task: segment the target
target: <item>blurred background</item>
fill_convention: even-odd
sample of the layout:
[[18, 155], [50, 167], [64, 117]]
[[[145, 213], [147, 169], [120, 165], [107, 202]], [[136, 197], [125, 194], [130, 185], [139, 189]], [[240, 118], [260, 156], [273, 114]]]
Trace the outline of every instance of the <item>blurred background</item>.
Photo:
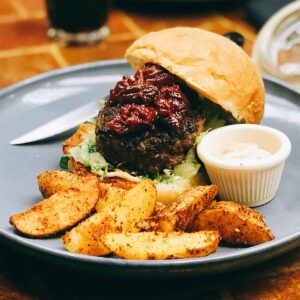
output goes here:
[[[102, 0], [0, 0], [0, 67], [2, 71], [0, 77], [0, 89], [18, 81], [43, 72], [76, 64], [108, 59], [122, 58], [127, 47], [137, 38], [148, 32], [174, 26], [189, 26], [198, 27], [222, 34], [234, 31], [241, 33], [245, 39], [244, 50], [251, 55], [258, 33], [267, 20], [278, 10], [289, 3], [300, 1], [278, 0], [232, 0], [175, 0], [118, 0], [112, 1]], [[292, 59], [297, 61], [299, 70], [300, 53], [298, 32], [296, 36], [298, 48], [293, 49]], [[285, 63], [292, 56], [282, 53], [281, 60]], [[256, 58], [258, 64], [263, 65], [259, 61], [260, 54], [257, 49]], [[261, 70], [269, 72], [268, 66], [261, 66]], [[273, 36], [273, 32], [269, 28], [268, 37]], [[296, 20], [300, 20], [298, 8], [298, 16]], [[300, 33], [300, 25], [296, 28]], [[278, 77], [284, 77], [277, 73]], [[293, 70], [295, 74], [295, 65]]]

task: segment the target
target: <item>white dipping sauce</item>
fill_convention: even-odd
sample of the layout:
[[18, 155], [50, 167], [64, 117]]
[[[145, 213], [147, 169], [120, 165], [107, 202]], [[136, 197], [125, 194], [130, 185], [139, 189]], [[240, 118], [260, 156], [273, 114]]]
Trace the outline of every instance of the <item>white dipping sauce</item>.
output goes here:
[[265, 150], [258, 147], [257, 144], [253, 143], [249, 143], [235, 142], [222, 148], [217, 152], [217, 156], [222, 159], [231, 160], [236, 162], [243, 163], [251, 162], [264, 159], [270, 157], [271, 155], [272, 154]]

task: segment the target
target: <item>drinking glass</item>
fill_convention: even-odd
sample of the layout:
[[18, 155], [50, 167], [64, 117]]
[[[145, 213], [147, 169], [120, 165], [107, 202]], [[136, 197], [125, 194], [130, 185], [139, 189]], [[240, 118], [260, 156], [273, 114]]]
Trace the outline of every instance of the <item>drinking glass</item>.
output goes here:
[[46, 0], [46, 5], [49, 21], [48, 35], [50, 39], [64, 45], [85, 45], [94, 44], [105, 38], [109, 35], [109, 29], [107, 25], [107, 22], [109, 10], [109, 0]]

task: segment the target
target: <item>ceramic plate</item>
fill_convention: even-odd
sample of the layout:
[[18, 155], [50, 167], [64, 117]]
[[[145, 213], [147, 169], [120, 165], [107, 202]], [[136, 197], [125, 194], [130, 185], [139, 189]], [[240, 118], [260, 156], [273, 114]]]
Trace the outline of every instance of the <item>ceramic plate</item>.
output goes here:
[[54, 118], [88, 102], [103, 98], [123, 74], [132, 74], [133, 72], [123, 60], [94, 63], [72, 67], [48, 73], [29, 79], [3, 90], [0, 94], [0, 112], [1, 144], [0, 151], [1, 165], [0, 188], [1, 193], [0, 208], [1, 215], [0, 222], [0, 234], [3, 239], [22, 250], [42, 258], [78, 268], [82, 268], [99, 272], [122, 275], [139, 274], [145, 276], [186, 276], [222, 272], [252, 265], [283, 253], [300, 245], [300, 198], [299, 193], [300, 171], [300, 157], [298, 151], [300, 147], [300, 109], [299, 94], [292, 89], [269, 79], [265, 79], [266, 95], [266, 104], [265, 115], [262, 123], [281, 130], [288, 135], [292, 143], [292, 152], [286, 164], [279, 190], [276, 197], [269, 203], [258, 208], [266, 218], [266, 222], [271, 228], [276, 237], [273, 241], [260, 245], [247, 248], [242, 248], [221, 246], [215, 254], [202, 258], [158, 261], [130, 261], [109, 257], [92, 257], [70, 253], [64, 250], [59, 237], [43, 239], [30, 239], [17, 234], [10, 225], [8, 221], [10, 215], [26, 210], [41, 199], [36, 182], [36, 174], [41, 171], [59, 169], [59, 161], [62, 151], [61, 143], [71, 132], [45, 141], [23, 146], [11, 146], [9, 141], [34, 128]]

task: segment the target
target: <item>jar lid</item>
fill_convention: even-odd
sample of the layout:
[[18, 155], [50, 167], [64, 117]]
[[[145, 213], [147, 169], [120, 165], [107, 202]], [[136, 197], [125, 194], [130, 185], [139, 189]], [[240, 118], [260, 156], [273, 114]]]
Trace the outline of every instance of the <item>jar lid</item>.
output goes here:
[[300, 1], [296, 1], [284, 7], [271, 17], [263, 27], [259, 33], [254, 46], [252, 56], [260, 71], [264, 72], [292, 83], [300, 86]]

